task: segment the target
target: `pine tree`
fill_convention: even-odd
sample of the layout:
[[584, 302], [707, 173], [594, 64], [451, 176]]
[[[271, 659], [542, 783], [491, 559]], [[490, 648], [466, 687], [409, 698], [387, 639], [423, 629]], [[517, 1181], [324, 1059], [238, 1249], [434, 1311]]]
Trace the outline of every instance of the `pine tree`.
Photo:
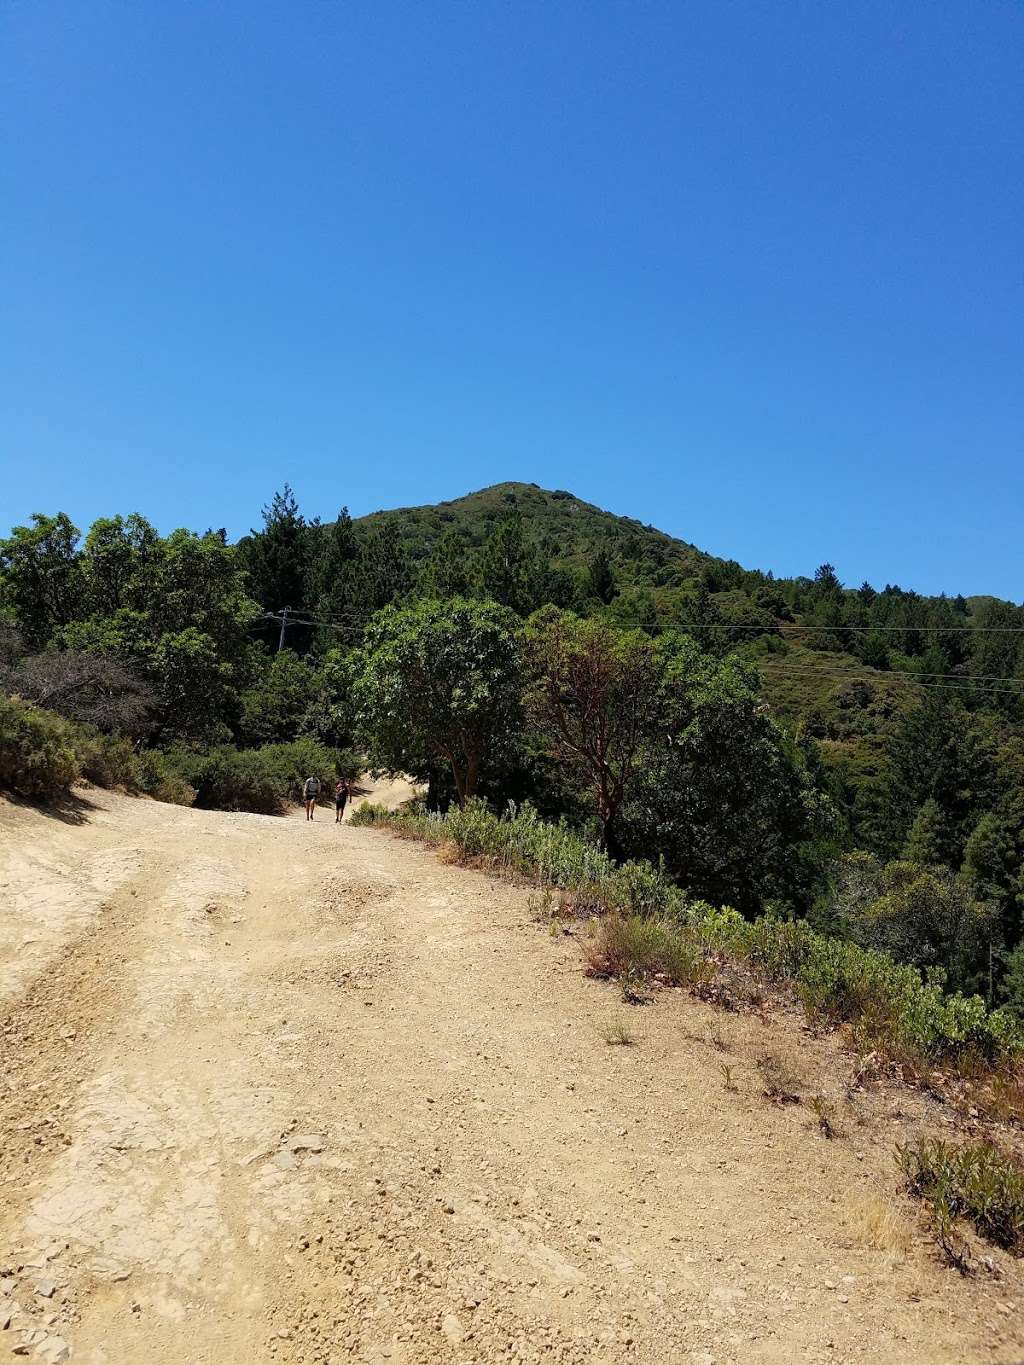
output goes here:
[[285, 483], [283, 489], [275, 494], [270, 505], [263, 508], [263, 530], [252, 532], [245, 542], [246, 562], [255, 598], [268, 610], [278, 612], [286, 607], [293, 611], [301, 611], [306, 604], [307, 554], [308, 548], [307, 525], [289, 484]]
[[616, 592], [615, 576], [608, 551], [603, 547], [598, 549], [590, 561], [588, 569], [588, 585], [592, 594], [606, 606], [611, 602]]
[[948, 860], [950, 844], [948, 825], [936, 801], [930, 797], [921, 807], [914, 821], [902, 852], [902, 857], [908, 861], [926, 866], [945, 865]]
[[1024, 941], [1010, 953], [1006, 961], [1006, 971], [1001, 984], [1001, 992], [1006, 1007], [1024, 1022]]
[[471, 552], [464, 538], [454, 530], [448, 528], [434, 544], [429, 558], [420, 576], [419, 591], [424, 598], [443, 600], [458, 596], [465, 597], [470, 595], [473, 587], [473, 569]]
[[868, 666], [881, 670], [887, 670], [890, 665], [889, 651], [884, 637], [879, 631], [872, 631], [862, 636], [859, 643], [859, 654], [862, 662]]
[[825, 562], [816, 569], [814, 577], [816, 596], [820, 598], [839, 598], [842, 594], [842, 587], [833, 565]]
[[494, 530], [483, 547], [480, 559], [480, 585], [484, 595], [524, 616], [528, 615], [539, 603], [542, 591], [542, 569], [537, 552], [525, 541], [521, 514], [517, 512], [504, 518]]
[[347, 507], [343, 507], [334, 523], [317, 529], [318, 549], [309, 571], [309, 595], [318, 616], [338, 620], [351, 613], [358, 595], [356, 584], [360, 554], [359, 542]]
[[1019, 936], [1022, 885], [1020, 879], [1021, 853], [1008, 822], [993, 812], [987, 812], [978, 822], [967, 841], [964, 857], [963, 871], [969, 880], [975, 895], [998, 906], [1005, 940], [1013, 944]]

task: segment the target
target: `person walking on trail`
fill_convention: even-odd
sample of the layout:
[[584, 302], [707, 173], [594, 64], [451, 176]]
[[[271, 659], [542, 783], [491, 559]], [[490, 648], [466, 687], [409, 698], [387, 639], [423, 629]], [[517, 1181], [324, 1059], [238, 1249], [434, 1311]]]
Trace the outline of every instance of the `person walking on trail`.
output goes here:
[[306, 820], [313, 820], [316, 803], [320, 792], [321, 786], [319, 779], [314, 776], [308, 776], [304, 784], [304, 797], [306, 805]]
[[339, 778], [335, 785], [335, 793], [336, 823], [342, 823], [345, 807], [349, 794], [349, 787], [346, 778]]

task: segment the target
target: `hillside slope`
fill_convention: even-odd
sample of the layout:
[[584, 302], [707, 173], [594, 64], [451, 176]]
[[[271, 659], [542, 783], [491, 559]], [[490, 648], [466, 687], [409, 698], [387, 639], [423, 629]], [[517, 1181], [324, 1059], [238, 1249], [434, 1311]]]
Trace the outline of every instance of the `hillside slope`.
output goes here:
[[[1021, 1266], [995, 1254], [1002, 1280], [967, 1281], [937, 1266], [896, 1188], [892, 1143], [937, 1123], [937, 1109], [907, 1092], [848, 1090], [849, 1059], [786, 1015], [727, 1015], [672, 991], [646, 1009], [625, 1011], [614, 987], [584, 978], [577, 941], [538, 924], [529, 893], [444, 864], [423, 848], [327, 821], [209, 813], [91, 792], [72, 822], [0, 803], [0, 877], [5, 897], [0, 1026], [5, 1045], [0, 1101], [1, 1229], [5, 1343], [41, 1358], [111, 1365], [249, 1365], [253, 1362], [556, 1362], [657, 1365], [667, 1362], [999, 1362], [1024, 1352]], [[787, 1061], [806, 1096], [822, 1093], [840, 1116], [841, 1137], [826, 1143], [806, 1106], [774, 1107], [764, 1100], [754, 1061], [767, 1049]], [[879, 1198], [899, 1201], [878, 1249]], [[620, 1025], [634, 1045], [608, 1046]]]
[[582, 569], [597, 550], [603, 548], [618, 556], [622, 564], [636, 566], [624, 579], [624, 583], [684, 581], [709, 566], [725, 563], [685, 542], [635, 520], [610, 513], [563, 490], [548, 491], [534, 484], [503, 482], [469, 494], [461, 498], [432, 505], [378, 511], [359, 520], [361, 525], [392, 524], [398, 528], [403, 544], [415, 561], [424, 558], [446, 529], [462, 532], [470, 545], [481, 546], [498, 523], [512, 512], [521, 514], [531, 535], [561, 563]]
[[[413, 565], [424, 565], [445, 532], [456, 532], [465, 547], [467, 563], [509, 515], [521, 516], [524, 538], [538, 549], [544, 561], [571, 571], [584, 586], [578, 610], [603, 613], [622, 625], [684, 626], [711, 650], [736, 652], [758, 666], [765, 696], [779, 720], [794, 731], [819, 741], [822, 761], [835, 776], [835, 795], [848, 819], [866, 798], [857, 794], [882, 783], [893, 736], [908, 713], [940, 687], [933, 675], [951, 673], [948, 696], [982, 706], [1012, 702], [1012, 693], [983, 690], [969, 697], [957, 678], [970, 674], [970, 627], [989, 610], [1018, 610], [993, 598], [958, 599], [927, 598], [899, 589], [844, 591], [838, 581], [825, 591], [811, 579], [777, 580], [770, 574], [710, 555], [655, 528], [605, 511], [561, 490], [549, 491], [530, 484], [505, 482], [438, 505], [383, 510], [361, 520], [364, 527], [390, 526]], [[587, 568], [600, 551], [607, 555], [614, 578], [614, 596], [605, 604], [586, 597]], [[1012, 671], [1019, 665], [1009, 658], [983, 666]], [[886, 632], [870, 641], [864, 633], [879, 622]], [[935, 621], [951, 624], [948, 635], [935, 634]], [[1016, 646], [1017, 635], [999, 634], [993, 638]], [[1007, 734], [1013, 717], [1003, 716], [1001, 733]], [[845, 633], [840, 621], [861, 624]]]

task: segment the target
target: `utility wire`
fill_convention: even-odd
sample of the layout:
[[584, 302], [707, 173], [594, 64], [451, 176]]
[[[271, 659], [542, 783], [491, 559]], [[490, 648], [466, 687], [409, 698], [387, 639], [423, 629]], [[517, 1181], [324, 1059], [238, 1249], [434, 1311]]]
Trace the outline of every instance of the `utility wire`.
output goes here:
[[[899, 676], [894, 680], [899, 683], [919, 687], [930, 690], [959, 690], [974, 693], [1001, 693], [1024, 698], [1024, 691], [1019, 687], [1007, 687], [993, 686], [986, 684], [974, 685], [968, 682], [929, 682], [909, 676]], [[842, 671], [826, 674], [824, 670], [815, 670], [819, 677], [824, 675], [836, 678], [849, 677], [854, 681], [874, 681], [874, 679], [852, 676], [847, 671]], [[802, 680], [809, 677], [808, 673], [780, 666], [774, 671], [799, 676]], [[766, 671], [762, 676], [769, 680], [771, 675]]]
[[[944, 679], [963, 683], [984, 682], [1011, 682], [1024, 686], [1024, 678], [995, 675], [974, 675], [959, 673], [935, 673], [912, 670], [874, 669], [873, 673], [879, 677]], [[854, 677], [861, 677], [851, 670], [836, 664], [827, 664], [820, 667], [808, 664], [787, 664], [783, 655], [778, 666], [810, 673], [835, 672]], [[770, 656], [758, 661], [759, 666], [769, 669], [776, 666]]]
[[[803, 632], [847, 633], [920, 633], [936, 634], [957, 633], [980, 634], [1024, 634], [1024, 626], [1004, 627], [976, 626], [917, 626], [805, 625], [793, 622], [753, 623], [692, 623], [634, 618], [598, 617], [612, 625], [634, 625], [644, 627], [676, 628], [686, 632], [702, 630], [745, 630], [778, 633], [783, 639], [788, 634]], [[366, 614], [353, 610], [333, 617], [289, 616], [289, 623], [310, 626], [339, 626], [368, 619]], [[266, 613], [269, 618], [280, 621], [279, 614]]]
[[[866, 682], [880, 681], [886, 678], [930, 688], [943, 687], [974, 692], [1000, 692], [1024, 696], [1024, 679], [991, 675], [981, 675], [975, 679], [962, 674], [921, 673], [904, 670], [872, 670], [872, 676], [866, 677], [849, 668], [833, 665], [822, 666], [776, 663], [769, 658], [761, 660], [742, 660], [767, 673], [785, 672], [805, 676], [826, 676]], [[350, 624], [324, 618], [308, 619], [288, 616], [287, 626], [303, 626], [311, 628], [325, 628], [347, 633], [356, 625], [365, 622], [366, 617], [354, 614]], [[280, 623], [282, 616], [266, 612], [263, 619]], [[989, 686], [993, 683], [1010, 683], [1010, 687]]]

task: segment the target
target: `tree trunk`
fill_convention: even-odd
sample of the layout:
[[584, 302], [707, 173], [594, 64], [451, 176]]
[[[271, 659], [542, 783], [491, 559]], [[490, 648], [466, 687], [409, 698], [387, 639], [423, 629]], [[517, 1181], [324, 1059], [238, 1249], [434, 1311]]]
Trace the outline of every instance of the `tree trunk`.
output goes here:
[[464, 806], [467, 793], [465, 772], [460, 766], [453, 751], [448, 749], [441, 749], [441, 753], [447, 760], [451, 769], [453, 780], [455, 785], [458, 803], [460, 807]]
[[623, 851], [621, 843], [614, 828], [614, 813], [601, 817], [601, 848], [614, 863], [620, 863], [623, 859]]
[[480, 753], [478, 748], [474, 748], [467, 755], [467, 762], [464, 786], [466, 799], [475, 796], [479, 779], [480, 759]]

